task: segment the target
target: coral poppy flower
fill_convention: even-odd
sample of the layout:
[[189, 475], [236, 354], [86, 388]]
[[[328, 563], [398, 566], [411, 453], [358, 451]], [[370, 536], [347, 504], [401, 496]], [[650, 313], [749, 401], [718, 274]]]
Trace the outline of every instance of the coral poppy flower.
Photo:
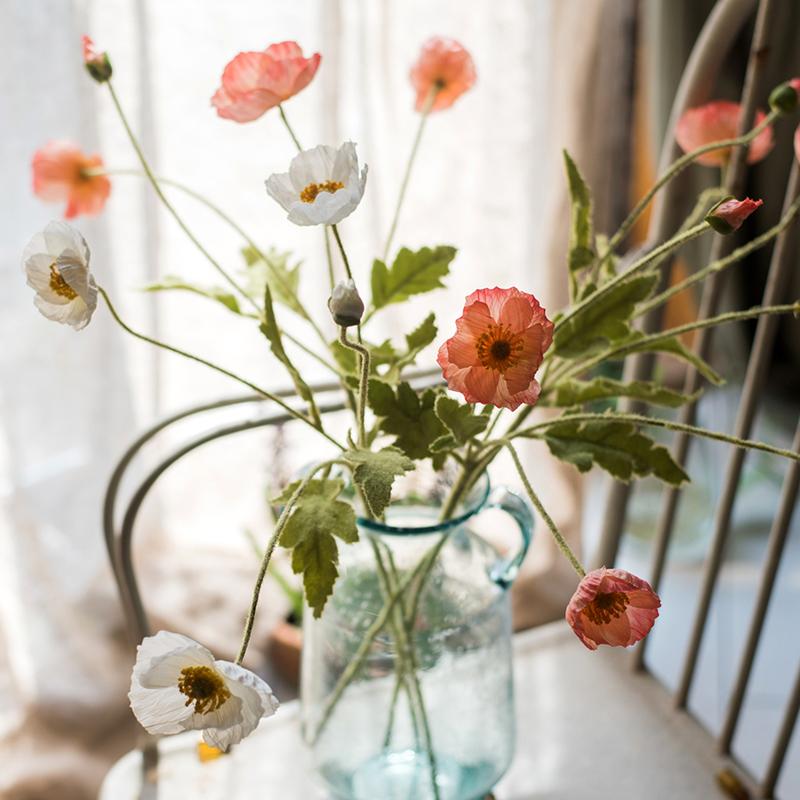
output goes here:
[[102, 210], [112, 188], [109, 179], [104, 175], [96, 175], [91, 172], [102, 169], [103, 161], [99, 155], [87, 156], [75, 144], [65, 141], [52, 141], [34, 153], [32, 162], [33, 180], [33, 191], [40, 198], [46, 201], [68, 201], [64, 215], [67, 219], [82, 215], [96, 215]]
[[[686, 153], [713, 142], [737, 137], [741, 107], [738, 103], [726, 101], [715, 101], [698, 107], [689, 109], [683, 113], [677, 125], [675, 134], [677, 143]], [[762, 160], [770, 151], [774, 144], [771, 126], [767, 127], [751, 143], [748, 151], [747, 162], [752, 164]], [[696, 159], [697, 163], [709, 166], [724, 166], [731, 157], [731, 148], [724, 148], [706, 153]], [[760, 124], [766, 116], [762, 111], [756, 112], [754, 125]]]
[[583, 577], [566, 610], [566, 620], [587, 648], [594, 650], [601, 644], [627, 647], [641, 640], [650, 630], [659, 614], [660, 599], [646, 581], [626, 571], [619, 569], [607, 569], [603, 567], [589, 572]]
[[457, 40], [443, 37], [433, 37], [423, 45], [418, 59], [410, 73], [411, 82], [417, 93], [415, 108], [419, 112], [425, 108], [432, 91], [436, 89], [436, 96], [429, 111], [439, 111], [450, 107], [460, 96], [474, 85], [476, 78], [475, 66], [470, 54]]
[[523, 403], [533, 405], [539, 397], [540, 387], [534, 376], [542, 361], [544, 353], [552, 342], [553, 325], [534, 296], [514, 288], [496, 289], [479, 289], [467, 297], [462, 316], [456, 321], [456, 334], [440, 347], [437, 358], [449, 388], [462, 394], [468, 402], [488, 404], [513, 410]]
[[270, 109], [289, 99], [307, 86], [313, 78], [319, 66], [321, 55], [317, 52], [309, 58], [305, 58], [299, 45], [294, 40], [270, 45], [265, 51], [241, 52], [227, 64], [222, 75], [221, 85], [210, 101], [216, 107], [218, 116], [241, 123], [256, 120]]
[[762, 200], [754, 200], [748, 197], [741, 201], [733, 198], [721, 202], [711, 209], [705, 218], [715, 231], [724, 234], [728, 234], [738, 230], [746, 219], [763, 204]]
[[147, 731], [154, 734], [173, 734], [188, 730], [202, 730], [205, 743], [224, 751], [254, 731], [262, 718], [272, 716], [280, 705], [268, 684], [253, 673], [234, 663], [215, 659], [211, 652], [190, 638], [171, 632], [162, 631], [144, 639], [137, 649], [136, 663], [133, 670], [129, 699], [134, 716]]

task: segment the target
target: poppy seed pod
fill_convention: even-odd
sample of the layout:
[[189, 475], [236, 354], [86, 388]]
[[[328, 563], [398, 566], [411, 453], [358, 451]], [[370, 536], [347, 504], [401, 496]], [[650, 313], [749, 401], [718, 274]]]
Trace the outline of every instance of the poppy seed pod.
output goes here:
[[356, 288], [354, 281], [352, 279], [345, 281], [341, 281], [335, 286], [331, 296], [328, 301], [328, 306], [336, 324], [342, 327], [348, 327], [358, 325], [364, 312], [364, 304]]

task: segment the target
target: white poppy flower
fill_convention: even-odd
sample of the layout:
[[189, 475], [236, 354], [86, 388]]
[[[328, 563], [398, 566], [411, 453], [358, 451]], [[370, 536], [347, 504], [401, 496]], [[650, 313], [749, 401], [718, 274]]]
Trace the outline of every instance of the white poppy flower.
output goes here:
[[266, 182], [267, 193], [288, 212], [288, 219], [298, 225], [336, 224], [351, 214], [359, 204], [364, 192], [367, 174], [366, 164], [359, 176], [358, 161], [354, 142], [345, 142], [339, 149], [324, 145], [300, 152], [291, 162], [288, 173], [271, 175]]
[[28, 285], [35, 290], [34, 304], [43, 315], [49, 319], [69, 325], [78, 330], [84, 328], [89, 322], [97, 304], [97, 287], [89, 269], [90, 251], [82, 235], [68, 224], [54, 220], [41, 232], [34, 235], [23, 252], [23, 266], [26, 273]]
[[133, 670], [129, 700], [134, 714], [142, 726], [151, 734], [173, 734], [188, 730], [203, 730], [204, 742], [223, 751], [239, 742], [256, 728], [261, 718], [273, 715], [279, 704], [267, 683], [253, 673], [231, 662], [216, 660], [209, 650], [188, 637], [161, 630], [154, 636], [145, 638], [137, 649], [137, 659]]

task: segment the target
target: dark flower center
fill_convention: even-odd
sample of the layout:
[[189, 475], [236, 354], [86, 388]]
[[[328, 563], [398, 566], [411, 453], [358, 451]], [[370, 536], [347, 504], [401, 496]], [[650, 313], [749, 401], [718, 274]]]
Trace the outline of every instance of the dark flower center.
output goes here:
[[477, 357], [483, 367], [503, 372], [518, 363], [522, 355], [523, 347], [523, 342], [521, 334], [513, 332], [509, 327], [492, 323], [478, 338], [476, 344]]
[[231, 696], [222, 676], [213, 669], [207, 666], [186, 667], [181, 671], [178, 688], [181, 693], [187, 696], [186, 706], [195, 703], [195, 713], [204, 714], [215, 711], [223, 705]]
[[609, 624], [612, 620], [620, 617], [625, 611], [629, 603], [628, 596], [623, 592], [599, 593], [594, 600], [583, 608], [581, 612], [593, 623], [597, 625]]

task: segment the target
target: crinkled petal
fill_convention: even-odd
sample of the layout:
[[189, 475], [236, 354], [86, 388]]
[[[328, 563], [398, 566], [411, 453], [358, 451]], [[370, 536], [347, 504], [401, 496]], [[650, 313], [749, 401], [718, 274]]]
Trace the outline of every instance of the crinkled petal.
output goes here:
[[319, 145], [313, 148], [300, 152], [293, 158], [289, 168], [289, 175], [293, 186], [298, 196], [309, 184], [321, 184], [331, 180], [337, 155], [337, 149], [327, 145]]
[[265, 183], [267, 192], [275, 200], [287, 211], [291, 211], [292, 206], [298, 202], [298, 193], [296, 192], [290, 179], [289, 173], [277, 173], [270, 176]]

